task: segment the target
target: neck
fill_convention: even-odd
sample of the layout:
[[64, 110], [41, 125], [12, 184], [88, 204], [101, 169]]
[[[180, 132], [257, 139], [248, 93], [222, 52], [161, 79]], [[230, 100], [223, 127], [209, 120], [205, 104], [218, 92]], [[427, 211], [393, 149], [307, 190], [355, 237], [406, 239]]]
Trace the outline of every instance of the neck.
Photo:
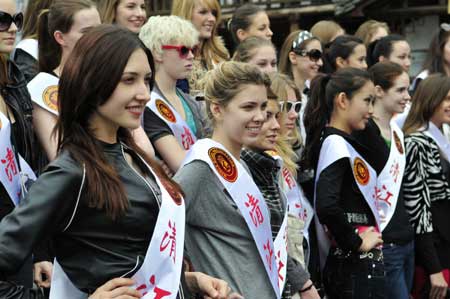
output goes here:
[[303, 78], [302, 77], [296, 69], [293, 69], [292, 73], [295, 84], [299, 90], [299, 91], [303, 93], [305, 86], [305, 81], [307, 81]]
[[103, 118], [97, 113], [95, 112], [90, 121], [90, 128], [92, 131], [96, 139], [103, 141], [103, 142], [112, 144], [117, 143], [117, 132], [119, 128], [118, 126], [112, 124], [107, 120]]
[[228, 137], [221, 129], [216, 127], [213, 132], [212, 137], [211, 139], [221, 144], [232, 154], [234, 158], [240, 161], [240, 153], [242, 149], [242, 144], [238, 143], [235, 142]]
[[172, 78], [165, 72], [160, 69], [160, 70], [156, 72], [155, 76], [155, 80], [160, 91], [165, 95], [172, 95], [176, 94], [176, 84], [177, 80]]
[[349, 125], [343, 120], [339, 117], [333, 112], [329, 124], [329, 126], [340, 130], [346, 132], [347, 134], [351, 134], [352, 132], [352, 131]]
[[59, 77], [60, 77], [63, 70], [63, 68], [65, 64], [70, 53], [66, 53], [68, 52], [63, 50], [61, 56], [60, 65], [59, 63], [58, 67], [53, 70], [55, 74]]
[[[381, 104], [375, 104], [374, 107], [373, 119], [379, 127], [386, 128], [390, 128], [390, 122], [394, 114], [387, 111], [383, 108]], [[378, 102], [380, 101], [376, 101], [376, 103]]]
[[432, 117], [430, 121], [438, 128], [438, 129], [442, 131], [442, 128], [443, 122], [437, 121], [434, 119]]

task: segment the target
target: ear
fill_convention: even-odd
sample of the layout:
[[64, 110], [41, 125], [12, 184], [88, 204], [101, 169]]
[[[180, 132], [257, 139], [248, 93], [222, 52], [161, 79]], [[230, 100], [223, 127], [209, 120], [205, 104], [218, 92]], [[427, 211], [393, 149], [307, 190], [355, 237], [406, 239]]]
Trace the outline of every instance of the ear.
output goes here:
[[336, 63], [337, 69], [346, 67], [348, 64], [346, 60], [341, 57], [337, 57], [336, 59]]
[[66, 45], [64, 37], [64, 35], [61, 31], [57, 30], [53, 33], [53, 36], [56, 41], [60, 46], [64, 46]]
[[211, 113], [216, 122], [222, 120], [223, 111], [223, 107], [219, 104], [215, 102], [213, 102], [209, 105], [210, 111]]
[[383, 98], [385, 94], [384, 90], [380, 87], [382, 86], [376, 85], [375, 88], [375, 94], [376, 98]]
[[238, 40], [242, 42], [244, 40], [248, 37], [248, 35], [246, 31], [242, 29], [238, 29], [236, 33]]
[[334, 103], [336, 108], [337, 108], [341, 110], [347, 110], [349, 103], [349, 101], [346, 94], [343, 92], [342, 92], [337, 95], [336, 95]]
[[151, 51], [153, 56], [154, 61], [161, 64], [163, 62], [162, 53], [163, 52], [159, 53], [157, 52], [159, 51]]
[[296, 65], [297, 63], [297, 55], [292, 51], [291, 50], [288, 54], [288, 58], [290, 62], [292, 65]]

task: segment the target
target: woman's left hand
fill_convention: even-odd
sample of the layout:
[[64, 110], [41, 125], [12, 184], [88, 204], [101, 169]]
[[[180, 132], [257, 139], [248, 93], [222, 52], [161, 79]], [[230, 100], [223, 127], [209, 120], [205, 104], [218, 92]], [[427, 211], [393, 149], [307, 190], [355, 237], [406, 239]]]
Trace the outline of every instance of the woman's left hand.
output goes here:
[[193, 292], [203, 294], [204, 299], [244, 299], [241, 295], [234, 293], [230, 294], [231, 290], [226, 281], [212, 277], [200, 272], [186, 272], [186, 281], [190, 290]]

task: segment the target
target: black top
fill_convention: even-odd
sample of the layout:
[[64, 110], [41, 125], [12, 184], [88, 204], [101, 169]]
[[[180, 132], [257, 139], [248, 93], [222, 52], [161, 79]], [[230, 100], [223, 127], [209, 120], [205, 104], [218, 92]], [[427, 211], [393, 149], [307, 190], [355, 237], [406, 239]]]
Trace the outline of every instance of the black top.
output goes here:
[[[350, 163], [348, 158], [341, 158], [328, 166], [321, 172], [316, 185], [316, 212], [319, 219], [322, 224], [326, 225], [338, 247], [345, 251], [350, 251], [357, 252], [362, 243], [362, 241], [355, 229], [360, 226], [376, 226], [376, 222], [371, 210], [359, 189], [355, 181]], [[341, 136], [354, 147], [354, 148], [365, 160], [368, 156], [367, 149], [362, 145], [352, 136], [342, 131], [331, 127], [324, 128], [323, 141], [327, 137], [334, 134]]]
[[[367, 148], [367, 152], [368, 154], [366, 160], [374, 169], [378, 175], [382, 172], [389, 158], [390, 149], [383, 138], [380, 130], [376, 123], [371, 118], [368, 124], [364, 130], [355, 132], [352, 135], [362, 144]], [[413, 240], [414, 236], [413, 228], [409, 220], [409, 216], [406, 211], [404, 202], [403, 191], [403, 185], [400, 190], [396, 207], [394, 214], [389, 223], [382, 233], [384, 243], [394, 243], [399, 245], [403, 245]]]
[[14, 54], [14, 58], [13, 56], [14, 61], [23, 73], [27, 82], [29, 82], [39, 73], [38, 68], [38, 61], [31, 55], [27, 52], [19, 48], [16, 48]]

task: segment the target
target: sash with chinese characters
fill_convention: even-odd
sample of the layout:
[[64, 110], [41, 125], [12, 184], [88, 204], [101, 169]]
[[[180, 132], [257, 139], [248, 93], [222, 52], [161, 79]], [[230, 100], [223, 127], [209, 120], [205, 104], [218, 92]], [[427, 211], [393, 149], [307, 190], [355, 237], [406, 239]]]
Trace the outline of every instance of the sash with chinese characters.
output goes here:
[[424, 134], [432, 138], [437, 144], [442, 154], [444, 154], [444, 158], [448, 161], [450, 162], [450, 144], [449, 140], [445, 137], [441, 131], [433, 122], [429, 122], [427, 131], [424, 131]]
[[390, 152], [388, 160], [382, 171], [378, 176], [377, 181], [377, 185], [375, 191], [376, 202], [379, 213], [380, 221], [380, 228], [382, 232], [385, 229], [389, 223], [395, 211], [402, 182], [406, 162], [405, 157], [403, 134], [397, 125], [395, 121], [391, 121], [391, 141]]
[[151, 99], [146, 105], [160, 118], [168, 125], [172, 132], [175, 137], [185, 150], [189, 150], [192, 145], [197, 141], [196, 137], [187, 124], [175, 109], [172, 108], [158, 91], [155, 87], [151, 93]]
[[287, 212], [285, 215], [279, 232], [274, 242], [272, 239], [272, 232], [270, 222], [270, 213], [263, 196], [251, 177], [245, 169], [221, 144], [209, 139], [203, 139], [196, 142], [188, 153], [183, 163], [183, 166], [194, 160], [201, 160], [207, 163], [217, 176], [236, 204], [243, 216], [253, 238], [275, 293], [278, 299], [280, 298], [284, 287], [286, 275], [287, 251], [286, 233], [287, 225]]
[[[377, 228], [379, 231], [380, 222], [375, 193], [375, 189], [377, 182], [377, 176], [375, 171], [360, 155], [343, 137], [334, 134], [327, 137], [323, 142], [320, 152], [317, 170], [315, 180], [315, 190], [317, 187], [317, 182], [322, 171], [337, 160], [347, 157], [349, 160], [355, 181], [365, 200], [369, 206], [373, 214], [377, 224]], [[317, 216], [315, 220], [318, 241], [321, 267], [325, 265], [326, 258], [328, 254], [331, 242], [326, 233], [324, 228], [320, 223]], [[315, 193], [314, 203], [316, 203], [317, 190]]]
[[18, 156], [20, 167], [17, 161], [15, 153], [11, 141], [11, 125], [8, 119], [4, 114], [0, 112], [0, 181], [7, 192], [11, 200], [16, 207], [19, 204], [22, 193], [27, 192], [24, 188], [24, 182], [25, 176], [36, 181], [36, 177], [30, 166], [27, 163], [19, 154]]
[[48, 73], [41, 72], [28, 83], [27, 87], [29, 92], [31, 96], [32, 101], [41, 107], [55, 115], [58, 115], [58, 90], [59, 78], [52, 75]]
[[[184, 199], [170, 187], [161, 182], [158, 177], [148, 165], [147, 166], [156, 180], [161, 192], [162, 199], [160, 209], [154, 231], [141, 268], [134, 274], [135, 288], [143, 294], [143, 299], [152, 299], [156, 298], [173, 299], [177, 298], [182, 268], [185, 228], [185, 208]], [[82, 292], [74, 286], [61, 267], [55, 259], [50, 295], [50, 299], [59, 299], [63, 298], [78, 299], [84, 299], [89, 296]]]
[[38, 43], [37, 39], [23, 39], [17, 44], [16, 49], [20, 49], [26, 52], [30, 55], [36, 60], [38, 60]]

